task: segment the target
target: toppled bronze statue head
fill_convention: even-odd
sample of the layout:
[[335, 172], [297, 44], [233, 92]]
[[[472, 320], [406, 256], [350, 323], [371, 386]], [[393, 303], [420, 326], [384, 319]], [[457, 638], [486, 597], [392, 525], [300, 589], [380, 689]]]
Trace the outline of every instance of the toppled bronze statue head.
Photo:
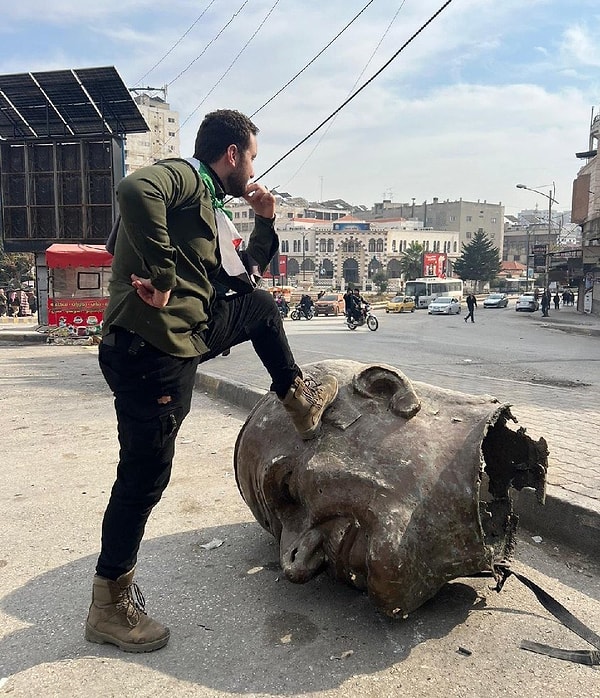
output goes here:
[[304, 583], [326, 568], [341, 580], [367, 591], [374, 603], [390, 616], [405, 616], [433, 596], [450, 579], [493, 570], [495, 564], [507, 560], [513, 549], [517, 518], [512, 509], [511, 488], [533, 487], [543, 503], [548, 452], [544, 439], [535, 442], [522, 430], [508, 427], [514, 420], [508, 404], [500, 404], [493, 396], [474, 396], [409, 381], [398, 369], [385, 365], [333, 360], [305, 366], [304, 371], [318, 379], [320, 375], [335, 374], [341, 386], [335, 403], [325, 412], [320, 437], [308, 442], [298, 438], [279, 400], [271, 393], [262, 398], [252, 411], [238, 437], [235, 450], [235, 468], [239, 490], [259, 523], [280, 541], [280, 563], [288, 580]]

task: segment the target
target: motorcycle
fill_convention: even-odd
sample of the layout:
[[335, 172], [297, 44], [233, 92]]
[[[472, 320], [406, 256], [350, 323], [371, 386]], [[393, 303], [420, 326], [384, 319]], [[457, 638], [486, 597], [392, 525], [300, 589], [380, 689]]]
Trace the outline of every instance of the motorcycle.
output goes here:
[[278, 304], [278, 308], [281, 318], [283, 319], [287, 317], [289, 312], [289, 308], [287, 304], [288, 303], [284, 304]]
[[290, 316], [292, 320], [299, 320], [303, 318], [310, 320], [314, 317], [314, 308], [312, 307], [306, 310], [300, 305], [302, 304], [297, 304], [292, 312], [291, 312]]
[[366, 324], [369, 330], [374, 331], [378, 330], [378, 320], [374, 314], [373, 315], [370, 309], [370, 305], [366, 304], [362, 310], [360, 319], [353, 316], [347, 316], [347, 325], [349, 329], [353, 330]]

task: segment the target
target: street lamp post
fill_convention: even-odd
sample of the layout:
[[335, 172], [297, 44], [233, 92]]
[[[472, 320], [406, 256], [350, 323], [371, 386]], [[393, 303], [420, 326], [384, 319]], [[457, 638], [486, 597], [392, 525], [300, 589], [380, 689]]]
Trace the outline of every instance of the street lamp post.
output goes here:
[[[546, 194], [534, 188], [531, 188], [523, 184], [517, 184], [516, 188], [528, 190], [539, 194], [547, 198], [549, 202], [548, 207], [548, 242], [546, 247], [545, 262], [544, 269], [545, 267], [545, 282], [544, 287], [547, 288], [548, 284], [548, 255], [552, 231], [552, 205], [555, 203], [559, 203], [555, 198], [555, 185], [554, 182], [548, 194]], [[527, 242], [527, 286], [528, 288], [529, 266], [529, 229], [528, 227]]]

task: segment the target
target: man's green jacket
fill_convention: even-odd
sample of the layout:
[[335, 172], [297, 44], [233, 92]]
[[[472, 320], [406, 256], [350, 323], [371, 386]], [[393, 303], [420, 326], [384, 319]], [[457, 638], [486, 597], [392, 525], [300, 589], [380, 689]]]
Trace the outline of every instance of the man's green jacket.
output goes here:
[[[215, 296], [213, 282], [227, 283], [220, 263], [215, 216], [209, 191], [192, 165], [182, 159], [168, 159], [138, 170], [120, 181], [117, 190], [121, 219], [116, 238], [109, 291], [110, 298], [104, 317], [104, 335], [115, 325], [134, 332], [160, 350], [173, 356], [190, 357], [205, 354], [208, 349], [202, 337], [210, 318], [210, 308]], [[255, 262], [262, 273], [278, 249], [279, 242], [271, 219], [255, 216], [255, 227], [249, 238], [245, 254]], [[151, 307], [142, 300], [132, 286], [131, 274], [149, 279], [157, 290], [171, 292], [167, 306], [161, 309]], [[223, 193], [219, 182], [215, 182], [218, 195]]]

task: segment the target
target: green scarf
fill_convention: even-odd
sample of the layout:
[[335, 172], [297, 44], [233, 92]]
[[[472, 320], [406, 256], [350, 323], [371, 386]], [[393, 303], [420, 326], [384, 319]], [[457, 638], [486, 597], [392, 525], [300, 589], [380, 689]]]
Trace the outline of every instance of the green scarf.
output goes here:
[[225, 208], [223, 199], [218, 198], [216, 195], [215, 185], [209, 170], [201, 161], [199, 164], [199, 176], [208, 188], [211, 198], [212, 205], [214, 209], [221, 209], [232, 221], [233, 215], [230, 210]]

